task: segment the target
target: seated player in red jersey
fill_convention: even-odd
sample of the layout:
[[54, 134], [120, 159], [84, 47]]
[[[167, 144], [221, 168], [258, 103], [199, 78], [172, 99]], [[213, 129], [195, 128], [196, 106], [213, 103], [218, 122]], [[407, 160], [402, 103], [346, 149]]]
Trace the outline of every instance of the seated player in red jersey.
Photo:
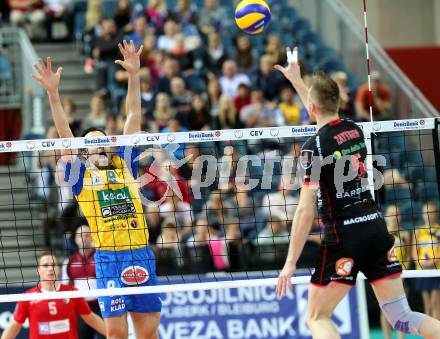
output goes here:
[[[61, 299], [28, 301], [18, 302], [13, 317], [13, 322], [2, 334], [1, 339], [9, 339], [14, 338], [18, 335], [25, 320], [29, 318], [30, 339], [44, 338], [47, 339], [78, 339], [77, 324], [77, 317], [78, 315], [90, 326], [100, 333], [105, 334], [105, 326], [102, 318], [93, 313], [84, 298], [76, 298], [74, 299]], [[72, 291], [77, 289], [71, 286], [60, 284], [57, 280], [59, 276], [59, 269], [57, 259], [50, 252], [45, 252], [39, 257], [37, 270], [40, 278], [40, 284], [24, 293], [39, 293], [59, 291]]]

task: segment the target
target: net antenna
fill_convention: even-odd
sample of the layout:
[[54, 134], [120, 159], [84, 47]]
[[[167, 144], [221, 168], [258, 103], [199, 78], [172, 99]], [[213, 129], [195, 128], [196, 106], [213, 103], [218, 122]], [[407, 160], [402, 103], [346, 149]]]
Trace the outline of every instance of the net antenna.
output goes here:
[[372, 73], [369, 51], [369, 38], [368, 27], [367, 6], [367, 0], [363, 0], [363, 13], [364, 19], [365, 41], [366, 54], [367, 70], [368, 85], [369, 93], [369, 103], [370, 117], [370, 121], [373, 122], [373, 99], [371, 85], [371, 71]]

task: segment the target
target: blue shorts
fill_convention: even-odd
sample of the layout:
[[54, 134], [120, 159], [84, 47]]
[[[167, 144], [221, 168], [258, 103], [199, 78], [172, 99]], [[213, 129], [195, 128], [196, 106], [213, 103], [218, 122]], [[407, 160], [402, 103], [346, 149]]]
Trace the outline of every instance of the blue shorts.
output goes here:
[[[145, 247], [134, 250], [119, 251], [103, 250], [97, 250], [95, 254], [95, 262], [97, 281], [97, 285], [99, 289], [141, 286], [153, 286], [157, 285], [155, 257], [153, 252], [149, 247]], [[137, 295], [121, 295], [98, 297], [101, 313], [104, 318], [112, 317], [121, 315], [127, 312], [139, 312], [143, 313], [160, 312], [162, 306], [159, 294], [141, 294]]]

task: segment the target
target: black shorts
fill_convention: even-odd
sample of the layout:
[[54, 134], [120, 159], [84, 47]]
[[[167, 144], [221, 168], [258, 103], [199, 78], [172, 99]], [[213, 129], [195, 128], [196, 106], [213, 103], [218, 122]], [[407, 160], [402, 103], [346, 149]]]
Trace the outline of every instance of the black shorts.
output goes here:
[[358, 272], [361, 271], [367, 278], [369, 283], [373, 283], [394, 276], [400, 275], [402, 271], [402, 267], [396, 257], [394, 250], [394, 238], [388, 234], [383, 234], [366, 239], [346, 242], [343, 241], [338, 244], [323, 244], [320, 251], [311, 280], [312, 285], [325, 286], [332, 282], [339, 283], [351, 286], [355, 285]]

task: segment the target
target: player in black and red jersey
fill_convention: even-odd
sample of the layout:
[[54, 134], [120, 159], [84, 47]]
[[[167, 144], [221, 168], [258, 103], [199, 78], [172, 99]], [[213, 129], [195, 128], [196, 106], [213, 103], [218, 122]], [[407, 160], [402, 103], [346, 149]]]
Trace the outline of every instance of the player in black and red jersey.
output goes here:
[[[3, 332], [1, 339], [11, 339], [16, 337], [20, 331], [22, 326], [26, 319], [29, 319], [29, 329], [30, 333], [29, 338], [34, 339], [40, 338], [55, 339], [78, 339], [77, 322], [77, 317], [80, 316], [88, 325], [92, 327], [98, 332], [105, 335], [105, 329], [104, 320], [91, 311], [84, 298], [77, 298], [73, 299], [60, 299], [28, 301], [18, 302], [14, 312], [12, 324]], [[38, 273], [40, 277], [40, 283], [35, 287], [25, 292], [28, 293], [39, 293], [59, 291], [72, 291], [77, 289], [71, 286], [60, 284], [57, 280], [59, 276], [59, 270], [57, 260], [51, 253], [47, 252], [42, 254], [38, 261]]]
[[287, 287], [291, 287], [291, 278], [295, 271], [297, 261], [302, 251], [315, 216], [315, 205], [317, 201], [320, 216], [325, 227], [320, 256], [317, 262], [309, 289], [308, 324], [312, 332], [313, 338], [331, 339], [340, 337], [331, 320], [331, 316], [337, 305], [355, 283], [358, 271], [362, 271], [372, 286], [381, 307], [391, 325], [400, 332], [420, 334], [428, 338], [440, 338], [440, 322], [423, 314], [411, 311], [406, 298], [400, 274], [402, 269], [393, 250], [394, 241], [388, 232], [383, 218], [369, 190], [368, 180], [364, 165], [367, 154], [363, 132], [355, 123], [340, 119], [338, 114], [340, 97], [338, 86], [333, 80], [322, 73], [315, 73], [309, 89], [302, 80], [298, 64], [292, 60], [287, 68], [276, 66], [292, 84], [300, 96], [312, 119], [316, 119], [318, 132], [305, 143], [301, 152], [300, 163], [305, 173], [304, 184], [301, 191], [299, 204], [292, 224], [291, 240], [285, 265], [279, 277], [277, 288], [278, 296], [284, 295]]

